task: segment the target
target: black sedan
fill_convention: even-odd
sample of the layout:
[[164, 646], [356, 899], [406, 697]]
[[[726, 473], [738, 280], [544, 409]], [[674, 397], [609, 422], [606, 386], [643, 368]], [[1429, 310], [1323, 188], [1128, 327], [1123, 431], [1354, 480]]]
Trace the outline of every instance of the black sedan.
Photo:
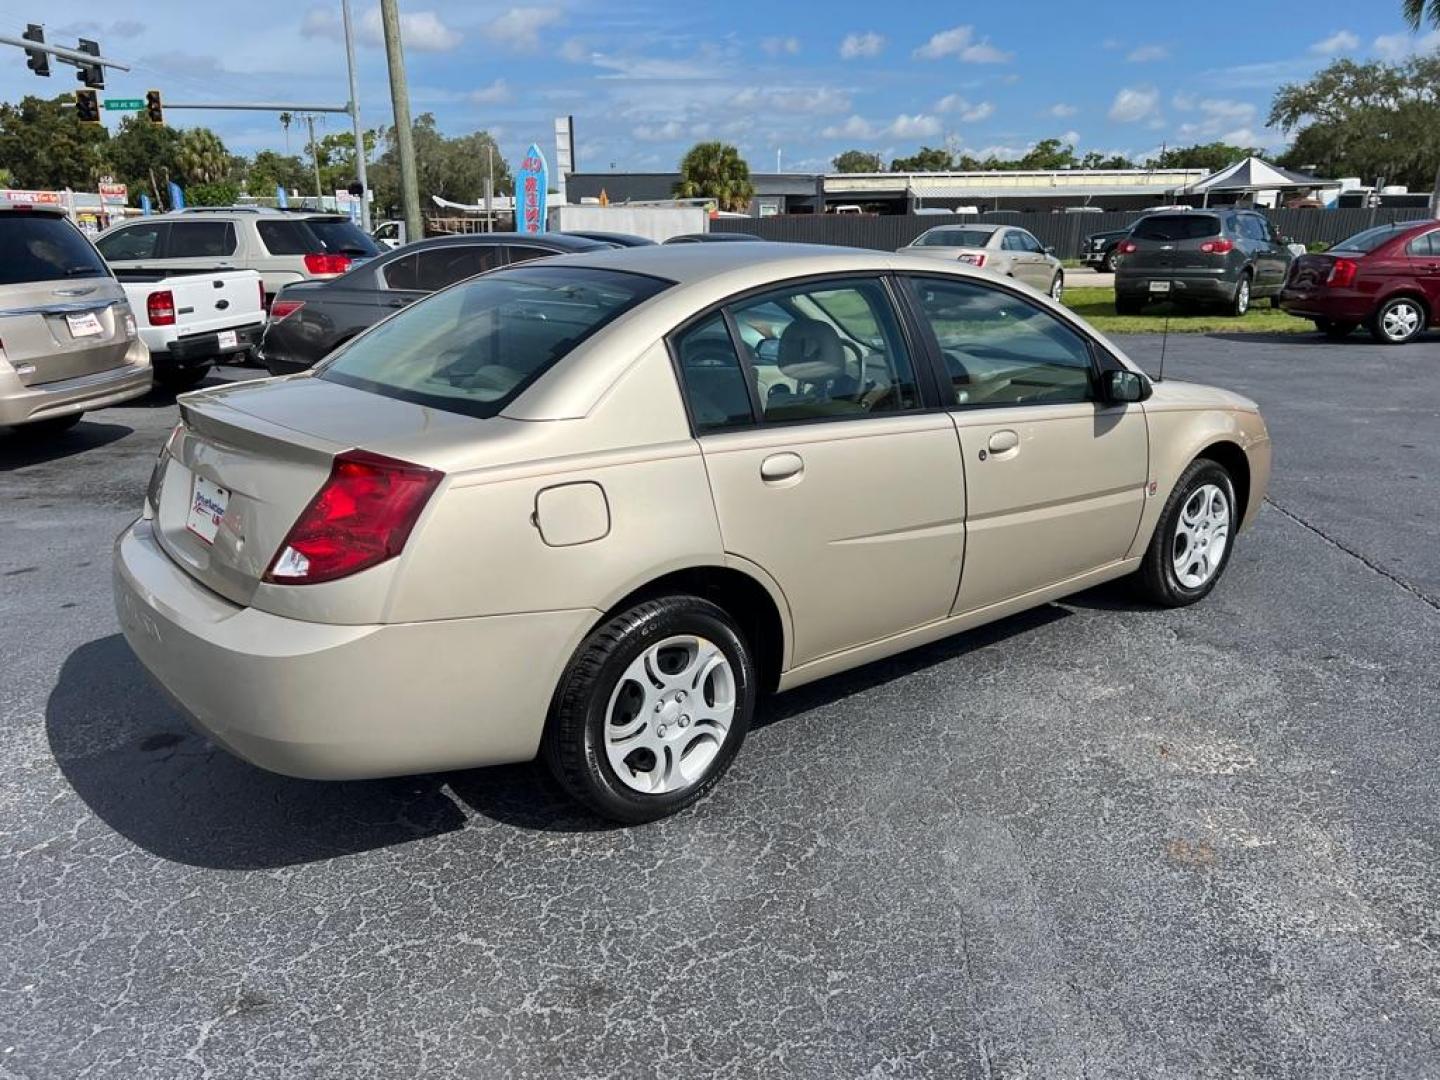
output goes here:
[[274, 300], [257, 355], [271, 374], [288, 374], [307, 369], [348, 340], [396, 310], [456, 282], [502, 266], [548, 256], [613, 248], [613, 244], [561, 233], [530, 235], [514, 233], [485, 233], [434, 238], [400, 247], [331, 280], [298, 282], [284, 287]]
[[647, 246], [654, 246], [656, 242], [648, 238], [632, 234], [615, 232], [584, 230], [569, 230], [566, 235], [582, 237], [605, 243], [617, 248]]

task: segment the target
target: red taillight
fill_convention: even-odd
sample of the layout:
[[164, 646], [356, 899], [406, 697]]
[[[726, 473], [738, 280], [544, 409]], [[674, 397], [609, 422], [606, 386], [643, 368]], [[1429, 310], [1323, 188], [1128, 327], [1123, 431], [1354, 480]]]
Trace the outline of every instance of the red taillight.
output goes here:
[[444, 474], [433, 469], [355, 449], [336, 456], [328, 479], [291, 528], [263, 579], [274, 584], [308, 584], [334, 580], [380, 564], [401, 552], [423, 508]]
[[1222, 239], [1207, 241], [1201, 244], [1200, 249], [1201, 253], [1214, 254], [1223, 254], [1228, 253], [1234, 249], [1234, 243], [1230, 239]]
[[1124, 255], [1133, 253], [1138, 250], [1137, 245], [1132, 241], [1127, 239], [1119, 243], [1116, 250], [1118, 254]]
[[319, 253], [311, 253], [305, 255], [303, 259], [307, 272], [318, 275], [344, 274], [350, 267], [351, 257], [341, 254]]
[[149, 294], [147, 298], [147, 315], [150, 325], [155, 326], [175, 325], [176, 317], [173, 294], [170, 290], [161, 290]]
[[1334, 261], [1326, 280], [1327, 285], [1344, 288], [1352, 285], [1358, 272], [1358, 262], [1345, 258], [1338, 258]]
[[269, 314], [270, 322], [277, 322], [282, 320], [305, 306], [304, 301], [276, 298], [272, 303]]
[[977, 267], [984, 267], [986, 260], [986, 255], [982, 253], [965, 253], [958, 256], [958, 261]]

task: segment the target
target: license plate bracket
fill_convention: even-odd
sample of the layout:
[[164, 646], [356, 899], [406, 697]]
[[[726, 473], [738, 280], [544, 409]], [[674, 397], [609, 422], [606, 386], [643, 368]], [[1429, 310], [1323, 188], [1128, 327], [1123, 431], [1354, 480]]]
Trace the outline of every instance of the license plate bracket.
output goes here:
[[225, 330], [219, 332], [217, 336], [217, 347], [222, 350], [232, 350], [238, 347], [238, 338], [236, 330]]
[[1171, 282], [1167, 281], [1150, 281], [1148, 287], [1150, 293], [1164, 294], [1171, 292]]
[[72, 339], [99, 336], [105, 331], [95, 311], [91, 311], [76, 313], [66, 313], [65, 318], [70, 335]]
[[207, 544], [213, 544], [218, 534], [218, 527], [227, 509], [230, 491], [200, 476], [195, 476], [192, 488], [192, 494], [185, 527]]

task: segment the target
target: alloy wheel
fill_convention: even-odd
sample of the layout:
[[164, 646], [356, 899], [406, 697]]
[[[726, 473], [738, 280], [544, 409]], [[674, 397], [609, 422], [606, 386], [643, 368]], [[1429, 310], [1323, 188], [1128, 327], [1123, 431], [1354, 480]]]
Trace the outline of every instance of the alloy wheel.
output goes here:
[[1216, 484], [1205, 484], [1198, 488], [1186, 499], [1177, 521], [1172, 542], [1172, 559], [1176, 577], [1182, 586], [1191, 590], [1201, 588], [1212, 578], [1222, 564], [1231, 528], [1231, 512], [1229, 496]]

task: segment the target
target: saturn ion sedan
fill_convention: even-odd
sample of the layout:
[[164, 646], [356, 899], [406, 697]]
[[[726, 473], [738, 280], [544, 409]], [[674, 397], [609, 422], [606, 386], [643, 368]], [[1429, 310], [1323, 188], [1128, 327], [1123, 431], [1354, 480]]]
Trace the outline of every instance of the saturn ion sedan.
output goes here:
[[155, 467], [140, 517], [117, 540], [114, 577], [119, 619], [135, 653], [202, 730], [234, 753], [264, 768], [313, 779], [369, 777], [544, 759], [564, 786], [596, 812], [629, 823], [663, 817], [704, 796], [736, 757], [761, 694], [785, 690], [1127, 575], [1158, 605], [1189, 605], [1213, 590], [1264, 499], [1271, 443], [1255, 404], [1232, 393], [1179, 382], [1153, 383], [1113, 345], [1038, 292], [954, 262], [804, 245], [670, 245], [578, 254], [491, 272], [448, 288], [384, 320], [303, 374], [189, 393]]

